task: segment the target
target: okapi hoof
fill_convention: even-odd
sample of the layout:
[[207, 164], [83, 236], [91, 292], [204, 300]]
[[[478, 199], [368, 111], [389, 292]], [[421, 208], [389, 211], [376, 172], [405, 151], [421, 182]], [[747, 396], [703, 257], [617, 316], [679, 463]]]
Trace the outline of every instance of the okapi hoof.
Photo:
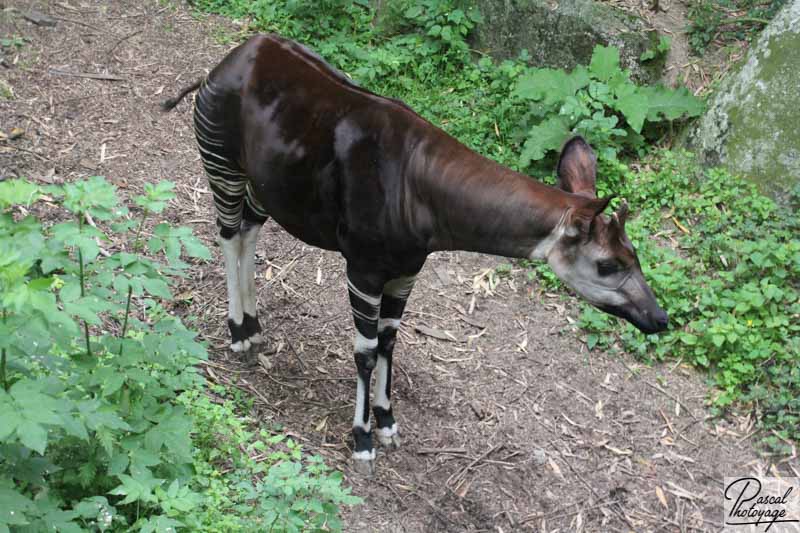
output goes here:
[[375, 458], [376, 454], [374, 449], [353, 453], [353, 469], [359, 474], [366, 477], [372, 477], [375, 472]]
[[262, 330], [257, 317], [244, 313], [243, 320], [240, 324], [235, 323], [232, 319], [228, 319], [228, 325], [230, 330], [232, 341], [230, 348], [235, 353], [245, 352], [249, 351], [251, 347], [266, 342], [262, 334]]
[[396, 423], [391, 426], [392, 427], [377, 428], [376, 433], [378, 440], [383, 447], [390, 449], [398, 449], [400, 446], [400, 441]]
[[235, 353], [246, 352], [250, 349], [251, 343], [249, 339], [245, 339], [238, 341], [234, 342], [230, 345], [230, 349]]

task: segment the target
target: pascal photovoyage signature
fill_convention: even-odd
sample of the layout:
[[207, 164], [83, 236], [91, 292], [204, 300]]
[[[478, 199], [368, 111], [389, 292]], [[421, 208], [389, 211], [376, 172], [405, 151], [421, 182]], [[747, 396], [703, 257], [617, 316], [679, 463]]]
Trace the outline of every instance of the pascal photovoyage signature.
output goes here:
[[794, 487], [788, 487], [783, 494], [762, 494], [762, 482], [756, 477], [744, 477], [727, 484], [724, 495], [726, 501], [734, 501], [733, 505], [726, 514], [725, 525], [731, 526], [760, 525], [766, 526], [764, 531], [769, 531], [772, 526], [777, 523], [798, 523], [800, 519], [788, 516], [787, 509]]

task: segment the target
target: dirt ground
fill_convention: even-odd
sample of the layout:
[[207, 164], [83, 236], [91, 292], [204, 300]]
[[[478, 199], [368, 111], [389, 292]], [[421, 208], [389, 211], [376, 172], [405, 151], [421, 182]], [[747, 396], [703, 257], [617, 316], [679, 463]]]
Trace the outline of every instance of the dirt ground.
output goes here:
[[[254, 366], [226, 350], [224, 273], [216, 246], [211, 201], [193, 139], [188, 100], [167, 116], [159, 112], [158, 103], [212, 68], [230, 46], [218, 42], [238, 29], [226, 20], [195, 16], [185, 5], [147, 0], [66, 0], [50, 1], [0, 0], [0, 35], [26, 38], [22, 47], [4, 55], [0, 76], [14, 97], [0, 101], [0, 131], [22, 130], [22, 137], [0, 142], [0, 179], [20, 176], [50, 184], [98, 174], [108, 177], [126, 196], [138, 193], [146, 182], [168, 179], [177, 182], [177, 195], [166, 220], [192, 227], [215, 252], [218, 260], [195, 268], [178, 291], [183, 301], [174, 311], [197, 317], [195, 325], [212, 347], [213, 359], [205, 368], [210, 380], [238, 386], [253, 396], [257, 419], [280, 425], [346, 475], [346, 482], [366, 503], [345, 513], [346, 531], [715, 531], [721, 529], [723, 477], [768, 471], [772, 465], [752, 449], [753, 422], [747, 418], [711, 419], [704, 403], [708, 391], [703, 378], [678, 360], [648, 368], [629, 355], [614, 356], [588, 351], [575, 332], [573, 300], [544, 292], [519, 268], [502, 277], [490, 274], [504, 259], [467, 253], [441, 253], [430, 257], [410, 301], [396, 350], [394, 402], [403, 444], [398, 451], [379, 450], [376, 476], [366, 480], [350, 470], [349, 434], [354, 397], [353, 333], [340, 256], [301, 244], [270, 221], [260, 240], [258, 287], [262, 321], [280, 352], [266, 360], [271, 367]], [[33, 7], [55, 18], [55, 27], [37, 26], [20, 16]]]

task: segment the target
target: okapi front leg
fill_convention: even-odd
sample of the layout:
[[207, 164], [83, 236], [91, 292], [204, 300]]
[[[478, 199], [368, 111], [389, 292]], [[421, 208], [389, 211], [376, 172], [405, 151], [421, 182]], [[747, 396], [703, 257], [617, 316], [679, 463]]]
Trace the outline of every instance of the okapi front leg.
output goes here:
[[415, 276], [395, 279], [387, 283], [384, 287], [380, 310], [380, 316], [378, 324], [378, 342], [376, 372], [376, 388], [373, 403], [373, 411], [376, 422], [378, 439], [383, 446], [398, 448], [399, 444], [398, 427], [392, 412], [391, 400], [392, 358], [397, 332], [406, 303], [415, 282]]
[[354, 449], [353, 453], [354, 467], [360, 474], [371, 475], [374, 471], [375, 451], [373, 445], [370, 421], [369, 403], [370, 399], [369, 393], [371, 374], [376, 365], [378, 344], [377, 331], [379, 312], [381, 299], [380, 290], [364, 276], [354, 273], [348, 268], [348, 289], [356, 330], [354, 345], [354, 357], [357, 370], [356, 398], [352, 432], [354, 440]]

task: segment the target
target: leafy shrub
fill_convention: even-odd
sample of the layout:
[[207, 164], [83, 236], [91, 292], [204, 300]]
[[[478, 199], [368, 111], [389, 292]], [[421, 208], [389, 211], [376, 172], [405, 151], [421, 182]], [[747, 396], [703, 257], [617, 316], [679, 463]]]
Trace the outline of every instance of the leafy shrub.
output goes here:
[[569, 73], [559, 69], [541, 68], [532, 69], [518, 80], [515, 94], [531, 104], [524, 118], [527, 132], [521, 155], [521, 166], [526, 167], [533, 161], [543, 160], [548, 153], [556, 153], [567, 139], [576, 132], [584, 136], [597, 150], [602, 159], [615, 160], [620, 149], [642, 147], [645, 141], [641, 134], [645, 122], [671, 121], [686, 116], [690, 117], [699, 115], [703, 108], [702, 103], [684, 88], [673, 90], [662, 87], [638, 87], [630, 78], [630, 72], [620, 68], [618, 48], [596, 45], [589, 67], [579, 66]]
[[[263, 529], [264, 525], [288, 531], [337, 525], [337, 505], [356, 501], [340, 487], [340, 477], [328, 474], [317, 457], [302, 463], [299, 448], [287, 441], [288, 453], [273, 449], [268, 460], [258, 464], [238, 455], [218, 438], [241, 424], [236, 417], [207, 421], [222, 408], [200, 410], [204, 381], [193, 366], [206, 357], [204, 345], [160, 303], [170, 298], [169, 280], [187, 266], [181, 257], [208, 258], [208, 251], [187, 229], [159, 223], [145, 244], [141, 233], [145, 218], [159, 215], [173, 196], [170, 182], [146, 187], [145, 194], [135, 200], [143, 212], [140, 222], [126, 218], [112, 185], [98, 177], [45, 190], [21, 180], [0, 182], [0, 531], [111, 531], [131, 528], [145, 532], [181, 528], [208, 530], [208, 526], [228, 522], [225, 531]], [[111, 224], [117, 238], [128, 235], [129, 251], [105, 252], [101, 247], [108, 237], [87, 219]], [[46, 226], [28, 211], [32, 208], [52, 211], [58, 202], [73, 219]], [[218, 479], [221, 461], [237, 460], [237, 485]], [[228, 497], [227, 509], [204, 489], [217, 477], [217, 494]], [[268, 451], [284, 438], [261, 435], [269, 438], [251, 444]], [[237, 448], [248, 442], [251, 435], [238, 432], [228, 443]], [[138, 253], [145, 245], [152, 256], [164, 256], [166, 263]], [[259, 512], [241, 511], [245, 503]]]

